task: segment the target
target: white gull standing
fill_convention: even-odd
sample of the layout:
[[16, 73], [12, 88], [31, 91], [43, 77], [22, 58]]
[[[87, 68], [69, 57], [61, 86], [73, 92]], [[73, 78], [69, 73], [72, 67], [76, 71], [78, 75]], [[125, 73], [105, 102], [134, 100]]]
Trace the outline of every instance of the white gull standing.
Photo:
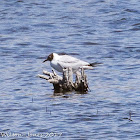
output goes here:
[[52, 53], [42, 62], [50, 61], [50, 63], [51, 67], [52, 67], [59, 72], [63, 72], [64, 67], [65, 68], [70, 68], [68, 67], [72, 68], [72, 69], [74, 73], [78, 71], [80, 68], [89, 69], [93, 69], [93, 67], [98, 63], [89, 63], [76, 58], [68, 55], [63, 54], [62, 56], [62, 54], [60, 55], [56, 53]]

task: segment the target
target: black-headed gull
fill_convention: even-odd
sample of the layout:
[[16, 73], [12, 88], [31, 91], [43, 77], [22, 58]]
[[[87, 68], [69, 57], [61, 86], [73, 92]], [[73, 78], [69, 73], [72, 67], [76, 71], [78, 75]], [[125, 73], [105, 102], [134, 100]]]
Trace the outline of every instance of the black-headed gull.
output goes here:
[[60, 55], [56, 53], [52, 53], [42, 62], [50, 61], [50, 63], [51, 67], [52, 67], [59, 72], [63, 72], [64, 67], [65, 68], [70, 68], [68, 67], [72, 68], [73, 72], [75, 72], [79, 70], [80, 68], [89, 69], [93, 69], [93, 67], [98, 63], [91, 63], [91, 64], [87, 62], [81, 60], [71, 56], [63, 54], [64, 55]]

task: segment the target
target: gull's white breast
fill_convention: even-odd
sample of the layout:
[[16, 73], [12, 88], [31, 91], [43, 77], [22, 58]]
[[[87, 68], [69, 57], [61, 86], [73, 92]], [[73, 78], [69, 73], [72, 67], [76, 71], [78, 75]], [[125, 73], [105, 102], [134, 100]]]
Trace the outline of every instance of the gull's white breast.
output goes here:
[[50, 63], [51, 67], [52, 67], [58, 71], [61, 72], [63, 72], [63, 68], [61, 67], [57, 61], [52, 60]]

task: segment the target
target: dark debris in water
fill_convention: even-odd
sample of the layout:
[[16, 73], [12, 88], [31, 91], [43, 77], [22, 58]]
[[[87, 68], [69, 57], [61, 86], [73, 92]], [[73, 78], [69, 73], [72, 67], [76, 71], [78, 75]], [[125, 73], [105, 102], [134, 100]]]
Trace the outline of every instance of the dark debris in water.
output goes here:
[[125, 117], [127, 118], [124, 118], [122, 119], [126, 119], [130, 121], [134, 121], [132, 119]]
[[102, 45], [100, 43], [92, 42], [83, 42], [83, 45]]
[[132, 118], [132, 112], [130, 111], [129, 113], [129, 117], [124, 117], [123, 119], [129, 120], [130, 121], [134, 121], [130, 118]]

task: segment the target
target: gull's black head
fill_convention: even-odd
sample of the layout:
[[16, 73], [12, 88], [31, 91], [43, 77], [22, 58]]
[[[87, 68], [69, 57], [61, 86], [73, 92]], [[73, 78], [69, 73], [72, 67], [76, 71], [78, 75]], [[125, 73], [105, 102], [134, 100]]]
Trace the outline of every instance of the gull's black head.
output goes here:
[[53, 53], [52, 53], [47, 57], [48, 58], [44, 60], [43, 63], [47, 61], [52, 61], [53, 57]]

